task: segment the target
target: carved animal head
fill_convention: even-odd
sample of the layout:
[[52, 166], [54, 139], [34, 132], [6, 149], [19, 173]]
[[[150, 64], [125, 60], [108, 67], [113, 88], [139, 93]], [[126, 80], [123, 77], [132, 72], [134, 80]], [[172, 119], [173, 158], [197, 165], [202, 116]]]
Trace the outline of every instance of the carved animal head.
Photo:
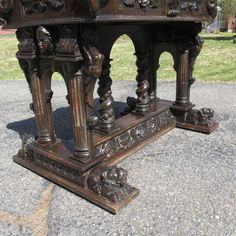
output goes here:
[[202, 118], [206, 119], [210, 119], [214, 117], [214, 110], [210, 108], [202, 108], [201, 110], [200, 108], [200, 113]]
[[101, 177], [102, 181], [103, 184], [109, 186], [121, 187], [125, 184], [127, 183], [127, 175], [128, 175], [127, 171], [121, 168], [115, 167], [110, 169], [109, 169], [104, 172], [103, 173]]

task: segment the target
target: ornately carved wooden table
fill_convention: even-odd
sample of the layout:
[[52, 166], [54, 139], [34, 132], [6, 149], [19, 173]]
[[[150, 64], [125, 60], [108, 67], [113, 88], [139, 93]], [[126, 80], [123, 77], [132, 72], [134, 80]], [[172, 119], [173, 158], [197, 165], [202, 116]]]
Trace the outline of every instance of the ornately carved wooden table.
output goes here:
[[[17, 28], [17, 38], [19, 42], [19, 49], [16, 55], [27, 80], [32, 94], [33, 102], [30, 106], [35, 114], [38, 131], [37, 137], [23, 136], [23, 147], [15, 157], [14, 161], [113, 213], [128, 204], [132, 199], [138, 195], [139, 191], [127, 184], [127, 171], [121, 168], [116, 167], [116, 164], [148, 143], [176, 127], [206, 133], [210, 133], [219, 125], [211, 119], [214, 113], [212, 109], [195, 110], [193, 105], [190, 101], [190, 88], [194, 81], [193, 72], [195, 61], [202, 48], [203, 42], [198, 35], [202, 28], [201, 22], [210, 20], [216, 13], [216, 0], [56, 0], [0, 0], [0, 17], [6, 28]], [[110, 52], [115, 41], [121, 34], [126, 34], [133, 40], [138, 69], [136, 78], [137, 82], [136, 98], [127, 97], [127, 108], [117, 118], [114, 112], [110, 73]], [[51, 101], [53, 94], [51, 87], [51, 77], [54, 72], [58, 72], [63, 76], [68, 92], [67, 98], [71, 108], [74, 137], [74, 145], [69, 144], [57, 138], [53, 125]], [[160, 55], [165, 51], [171, 52], [174, 59], [174, 68], [177, 73], [176, 98], [175, 102], [160, 100], [156, 93], [156, 75]], [[97, 78], [99, 82], [98, 93], [99, 97], [98, 116], [93, 115], [93, 91]]]

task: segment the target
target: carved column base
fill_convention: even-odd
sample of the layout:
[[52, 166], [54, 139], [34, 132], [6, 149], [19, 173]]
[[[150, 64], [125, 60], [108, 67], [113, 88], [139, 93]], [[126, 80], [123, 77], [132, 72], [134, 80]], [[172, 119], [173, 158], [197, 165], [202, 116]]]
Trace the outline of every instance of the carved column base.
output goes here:
[[182, 111], [172, 110], [177, 122], [176, 123], [176, 127], [179, 128], [185, 129], [202, 133], [209, 134], [219, 127], [219, 123], [217, 122], [213, 119], [214, 115], [214, 110], [213, 110], [209, 108], [203, 108], [199, 110], [195, 109], [191, 109], [187, 111]]

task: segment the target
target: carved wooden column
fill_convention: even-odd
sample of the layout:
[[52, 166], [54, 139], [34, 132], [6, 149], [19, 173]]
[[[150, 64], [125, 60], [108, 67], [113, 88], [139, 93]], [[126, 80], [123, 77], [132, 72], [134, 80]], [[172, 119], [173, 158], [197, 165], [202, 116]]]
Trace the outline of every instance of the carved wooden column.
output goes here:
[[32, 108], [35, 114], [38, 131], [37, 140], [38, 144], [50, 144], [51, 142], [50, 136], [48, 128], [47, 118], [46, 97], [45, 91], [39, 67], [39, 61], [38, 56], [36, 52], [37, 51], [37, 47], [35, 44], [34, 30], [31, 28], [17, 30], [17, 37], [19, 41], [19, 47], [18, 45], [19, 50], [17, 53], [17, 57], [20, 62], [21, 69], [23, 69], [30, 86], [33, 100], [33, 104]]
[[113, 104], [114, 100], [113, 98], [111, 89], [112, 81], [110, 77], [111, 59], [107, 58], [106, 58], [103, 63], [102, 68], [102, 72], [99, 78], [99, 86], [97, 91], [100, 98], [99, 102], [100, 102], [99, 108], [100, 118], [100, 124], [99, 128], [103, 131], [107, 132], [111, 132], [114, 128], [116, 124], [115, 123], [115, 113], [113, 108]]
[[189, 47], [186, 45], [182, 46], [180, 46], [179, 59], [179, 63], [177, 73], [177, 81], [176, 94], [176, 98], [175, 105], [185, 106], [189, 105], [189, 96], [188, 98], [189, 90], [189, 86], [190, 70]]
[[36, 37], [38, 42], [39, 54], [40, 60], [39, 65], [41, 73], [42, 82], [43, 82], [44, 91], [46, 98], [46, 113], [48, 129], [50, 136], [51, 141], [54, 142], [56, 141], [56, 134], [54, 129], [52, 113], [52, 109], [51, 100], [53, 96], [53, 92], [51, 88], [51, 77], [53, 73], [55, 70], [54, 60], [52, 60], [54, 52], [54, 46], [51, 34], [50, 33], [45, 27], [39, 26], [36, 31]]
[[68, 87], [69, 104], [71, 108], [73, 129], [74, 135], [74, 157], [81, 162], [86, 163], [91, 159], [92, 153], [91, 146], [92, 138], [88, 131], [86, 110], [85, 106], [84, 91], [84, 79], [82, 71], [83, 58], [79, 47], [78, 38], [78, 29], [77, 25], [64, 25], [58, 26], [59, 32], [59, 41], [56, 48], [56, 61], [58, 70], [62, 73]]
[[92, 152], [92, 139], [91, 135], [88, 130], [87, 122], [87, 118], [85, 106], [84, 93], [84, 88], [82, 72], [83, 71], [79, 70], [74, 74], [70, 74], [70, 78], [68, 82], [69, 86], [69, 90], [70, 104], [71, 107], [73, 124], [75, 140], [75, 154], [74, 152], [75, 157], [79, 158], [81, 161], [86, 162], [91, 158]]
[[149, 73], [149, 64], [148, 66], [149, 59], [149, 55], [150, 51], [142, 53], [138, 52], [135, 54], [137, 58], [136, 64], [138, 69], [137, 71], [137, 75], [136, 79], [138, 83], [138, 87], [136, 91], [137, 97], [136, 109], [135, 110], [137, 113], [144, 114], [149, 110], [150, 105], [150, 101], [148, 93], [149, 85], [148, 79]]

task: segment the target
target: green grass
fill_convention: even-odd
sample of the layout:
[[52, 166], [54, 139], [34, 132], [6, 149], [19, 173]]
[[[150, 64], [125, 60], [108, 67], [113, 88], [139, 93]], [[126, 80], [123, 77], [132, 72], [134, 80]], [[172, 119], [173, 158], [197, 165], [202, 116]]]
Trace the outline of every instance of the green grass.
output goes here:
[[[204, 47], [195, 64], [195, 76], [198, 80], [205, 81], [213, 81], [236, 82], [236, 45], [232, 43], [232, 36], [235, 34], [224, 34], [214, 34], [210, 35], [206, 34], [201, 34], [205, 41]], [[115, 80], [135, 80], [136, 71], [134, 51], [134, 48], [131, 41], [126, 36], [122, 36], [117, 41], [113, 48], [111, 58], [113, 58], [111, 73], [111, 77]], [[0, 46], [1, 50], [0, 57], [0, 79], [25, 79], [19, 67], [15, 55], [17, 49], [17, 42], [15, 36], [8, 36], [0, 36]], [[174, 80], [176, 76], [173, 67], [173, 61], [172, 56], [168, 53], [163, 53], [160, 62], [160, 68], [158, 71], [158, 79]], [[55, 76], [56, 80], [59, 76]]]

